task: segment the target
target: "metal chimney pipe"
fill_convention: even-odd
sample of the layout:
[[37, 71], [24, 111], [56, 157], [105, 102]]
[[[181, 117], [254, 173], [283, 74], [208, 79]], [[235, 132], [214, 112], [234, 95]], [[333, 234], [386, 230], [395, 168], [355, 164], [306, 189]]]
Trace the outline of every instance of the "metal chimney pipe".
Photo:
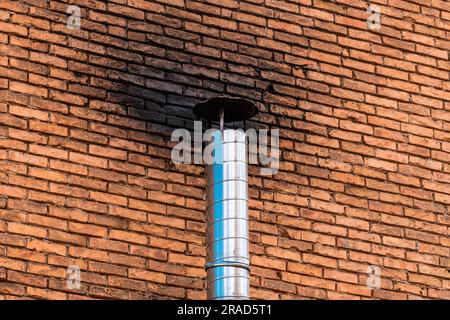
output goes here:
[[241, 130], [225, 129], [222, 134], [219, 130], [216, 135], [215, 153], [216, 163], [206, 166], [207, 178], [207, 213], [206, 217], [207, 225], [207, 255], [208, 299], [249, 299], [249, 246], [248, 213], [247, 147], [245, 133]]
[[207, 187], [207, 210], [206, 214], [207, 230], [206, 244], [207, 248], [207, 261], [206, 266], [208, 281], [208, 299], [218, 300], [233, 299], [249, 299], [249, 279], [250, 275], [248, 209], [248, 152], [246, 135], [243, 130], [231, 128], [224, 129], [224, 123], [238, 121], [244, 121], [257, 114], [257, 109], [252, 103], [242, 99], [224, 98], [215, 98], [196, 106], [194, 110], [196, 114], [211, 121], [218, 121], [221, 129], [214, 133], [214, 163], [206, 165]]

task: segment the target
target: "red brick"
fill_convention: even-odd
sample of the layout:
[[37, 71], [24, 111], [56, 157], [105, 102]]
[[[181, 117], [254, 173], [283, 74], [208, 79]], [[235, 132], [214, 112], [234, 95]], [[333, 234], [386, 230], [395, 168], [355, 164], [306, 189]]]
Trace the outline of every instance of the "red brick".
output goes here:
[[5, 185], [1, 184], [3, 185], [0, 185], [0, 194], [4, 196], [7, 196], [15, 198], [25, 198], [27, 194], [27, 190], [19, 187]]
[[68, 226], [68, 230], [74, 233], [85, 234], [85, 235], [101, 237], [105, 237], [107, 233], [107, 229], [103, 227], [92, 225], [70, 222]]
[[10, 248], [8, 251], [8, 257], [12, 258], [23, 259], [36, 262], [45, 263], [47, 259], [46, 254], [32, 250], [23, 249], [15, 248]]
[[40, 252], [53, 253], [60, 255], [66, 255], [67, 249], [65, 245], [64, 245], [37, 240], [32, 240], [28, 242], [27, 247], [28, 249], [35, 250]]
[[33, 130], [42, 132], [52, 134], [63, 136], [67, 136], [68, 134], [68, 129], [65, 127], [63, 127], [53, 123], [42, 122], [37, 120], [30, 120], [29, 123], [30, 129]]
[[[256, 121], [264, 126], [281, 128], [281, 164], [276, 176], [261, 176], [257, 166], [250, 166], [249, 178], [251, 255], [252, 259], [251, 297], [269, 299], [447, 299], [450, 284], [447, 271], [449, 251], [448, 182], [450, 178], [448, 121], [450, 106], [446, 23], [450, 18], [443, 1], [435, 1], [429, 6], [416, 1], [391, 0], [383, 2], [382, 28], [376, 34], [367, 30], [365, 1], [235, 1], [131, 0], [108, 4], [92, 0], [83, 12], [82, 30], [68, 30], [62, 15], [67, 7], [59, 3], [29, 5], [16, 2], [1, 5], [0, 21], [5, 33], [0, 36], [0, 194], [0, 256], [0, 278], [7, 284], [0, 287], [5, 298], [114, 298], [119, 299], [206, 298], [205, 278], [205, 181], [203, 165], [172, 165], [169, 152], [174, 144], [168, 140], [174, 128], [192, 128], [192, 106], [209, 97], [226, 94], [246, 97], [257, 103], [260, 112]], [[68, 292], [65, 283], [67, 266], [74, 264], [82, 268], [82, 289]], [[382, 289], [371, 291], [366, 286], [368, 264], [382, 265]]]
[[70, 152], [69, 155], [69, 160], [75, 163], [86, 165], [95, 166], [93, 167], [107, 168], [107, 160], [102, 158], [90, 156], [88, 155], [72, 152]]
[[127, 158], [127, 152], [124, 151], [111, 148], [107, 148], [100, 146], [94, 145], [90, 145], [89, 148], [89, 153], [95, 155], [103, 157], [119, 159], [120, 160], [126, 160]]
[[10, 270], [8, 272], [8, 280], [15, 283], [25, 283], [29, 284], [33, 286], [41, 287], [45, 288], [47, 285], [47, 278], [34, 275], [30, 275], [25, 273], [23, 273]]
[[0, 284], [0, 293], [5, 294], [9, 294], [14, 295], [21, 296], [25, 295], [26, 286], [24, 285], [11, 282], [7, 282], [5, 281], [1, 283]]
[[32, 236], [43, 238], [45, 238], [47, 234], [47, 230], [43, 228], [34, 226], [30, 226], [25, 224], [21, 224], [12, 222], [8, 222], [8, 231], [14, 233], [22, 234]]
[[57, 230], [51, 230], [53, 229], [49, 230], [49, 237], [48, 235], [49, 240], [52, 240], [64, 243], [72, 244], [76, 245], [85, 246], [87, 241], [85, 237], [78, 235], [73, 234]]

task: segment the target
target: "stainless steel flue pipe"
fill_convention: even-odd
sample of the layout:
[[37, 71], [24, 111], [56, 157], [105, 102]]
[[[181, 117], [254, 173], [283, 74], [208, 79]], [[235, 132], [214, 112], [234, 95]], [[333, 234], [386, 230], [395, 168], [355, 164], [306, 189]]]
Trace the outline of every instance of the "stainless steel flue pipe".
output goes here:
[[214, 163], [206, 166], [207, 178], [207, 211], [206, 215], [207, 229], [207, 253], [208, 299], [249, 299], [249, 246], [248, 213], [247, 150], [245, 133], [241, 130], [226, 129], [222, 132], [218, 131], [214, 149], [216, 153]]
[[249, 247], [248, 198], [248, 151], [245, 131], [241, 129], [229, 128], [224, 128], [225, 122], [244, 121], [255, 115], [257, 110], [253, 104], [245, 100], [229, 98], [215, 98], [196, 106], [195, 110], [196, 114], [211, 121], [218, 121], [221, 129], [214, 132], [214, 159], [213, 163], [206, 165], [207, 187], [207, 208], [206, 217], [207, 229], [206, 233], [207, 259], [206, 267], [208, 280], [208, 299], [222, 300], [227, 299], [249, 299], [249, 284], [250, 270]]

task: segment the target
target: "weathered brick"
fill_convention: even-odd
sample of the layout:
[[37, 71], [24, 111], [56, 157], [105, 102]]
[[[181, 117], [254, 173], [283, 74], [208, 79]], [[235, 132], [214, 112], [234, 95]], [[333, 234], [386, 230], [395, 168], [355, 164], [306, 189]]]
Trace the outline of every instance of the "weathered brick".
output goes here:
[[8, 225], [8, 231], [14, 233], [30, 235], [42, 238], [46, 237], [47, 233], [47, 230], [43, 228], [39, 227], [32, 226], [24, 224], [9, 222]]
[[[131, 0], [110, 2], [75, 0], [74, 4], [82, 5], [82, 30], [66, 29], [65, 5], [55, 2], [1, 3], [0, 68], [0, 245], [0, 292], [9, 298], [71, 299], [94, 298], [140, 299], [159, 298], [206, 299], [205, 278], [205, 231], [204, 168], [200, 165], [172, 165], [169, 138], [174, 128], [192, 128], [192, 107], [199, 101], [224, 94], [245, 97], [257, 103], [260, 113], [254, 124], [260, 129], [267, 126], [281, 129], [281, 164], [276, 176], [260, 176], [259, 166], [250, 166], [249, 176], [252, 298], [275, 299], [447, 299], [450, 288], [447, 271], [449, 254], [448, 183], [450, 176], [449, 95], [448, 32], [446, 24], [450, 16], [443, 0], [428, 4], [398, 0], [382, 1], [382, 28], [376, 32], [368, 31], [365, 1], [237, 1]], [[65, 286], [66, 268], [74, 263], [82, 268], [82, 289], [68, 291]], [[382, 266], [382, 289], [372, 291], [365, 286], [368, 263]]]

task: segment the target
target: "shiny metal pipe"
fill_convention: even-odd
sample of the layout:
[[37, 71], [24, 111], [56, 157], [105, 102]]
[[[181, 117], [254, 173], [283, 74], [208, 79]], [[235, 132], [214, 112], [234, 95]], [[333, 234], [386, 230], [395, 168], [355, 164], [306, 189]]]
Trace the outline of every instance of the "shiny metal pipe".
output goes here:
[[215, 135], [214, 148], [214, 164], [206, 166], [207, 182], [207, 261], [206, 265], [208, 280], [208, 299], [222, 300], [227, 299], [249, 299], [249, 278], [250, 274], [249, 261], [248, 195], [248, 173], [246, 136], [242, 130], [225, 129], [223, 133], [218, 130]]

